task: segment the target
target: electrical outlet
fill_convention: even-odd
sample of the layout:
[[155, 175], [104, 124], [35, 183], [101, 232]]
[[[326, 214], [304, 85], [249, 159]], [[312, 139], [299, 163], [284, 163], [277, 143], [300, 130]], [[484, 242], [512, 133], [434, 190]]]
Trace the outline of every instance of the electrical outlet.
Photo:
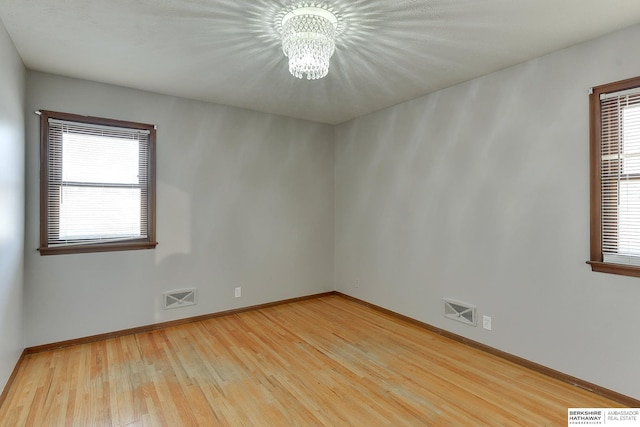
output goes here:
[[235, 290], [235, 297], [237, 298], [241, 297], [241, 287], [236, 287]]
[[487, 330], [492, 330], [492, 318], [489, 316], [485, 316], [487, 315], [483, 316], [483, 328]]
[[360, 287], [360, 283], [359, 280], [356, 280], [354, 284], [355, 286], [355, 288], [359, 288]]

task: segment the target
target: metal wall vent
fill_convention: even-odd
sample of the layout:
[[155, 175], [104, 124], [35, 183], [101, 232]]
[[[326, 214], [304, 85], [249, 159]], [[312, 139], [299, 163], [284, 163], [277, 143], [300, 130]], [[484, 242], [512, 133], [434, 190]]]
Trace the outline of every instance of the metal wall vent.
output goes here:
[[466, 303], [449, 299], [444, 299], [444, 316], [451, 319], [464, 323], [469, 325], [476, 326], [477, 322], [476, 310], [476, 306]]
[[162, 303], [163, 309], [168, 309], [194, 305], [197, 303], [197, 293], [195, 287], [190, 289], [183, 289], [170, 291], [163, 293]]

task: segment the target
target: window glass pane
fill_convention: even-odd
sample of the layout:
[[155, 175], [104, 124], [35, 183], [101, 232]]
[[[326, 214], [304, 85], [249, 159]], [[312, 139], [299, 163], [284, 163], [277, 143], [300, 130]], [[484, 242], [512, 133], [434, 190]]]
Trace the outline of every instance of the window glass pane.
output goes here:
[[622, 108], [622, 132], [623, 166], [622, 174], [640, 174], [640, 105], [627, 106]]
[[140, 228], [141, 220], [141, 190], [136, 188], [109, 188], [62, 186], [60, 209], [59, 236], [60, 240], [92, 239], [98, 237], [107, 239], [111, 238], [142, 237]]
[[129, 140], [112, 137], [70, 133], [64, 132], [62, 142], [62, 181], [78, 182], [130, 184], [139, 184], [139, 142], [133, 139]]
[[620, 185], [618, 223], [618, 253], [630, 255], [640, 255], [640, 181], [632, 180], [634, 181], [621, 181]]

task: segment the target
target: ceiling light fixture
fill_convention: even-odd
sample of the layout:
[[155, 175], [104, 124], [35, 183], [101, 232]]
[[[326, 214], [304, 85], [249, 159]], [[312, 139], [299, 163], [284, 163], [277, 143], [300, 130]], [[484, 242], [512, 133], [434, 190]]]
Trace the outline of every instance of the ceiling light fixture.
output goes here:
[[337, 16], [326, 6], [304, 4], [286, 11], [281, 21], [277, 25], [282, 37], [282, 46], [284, 53], [289, 59], [289, 69], [291, 74], [298, 78], [303, 78], [306, 74], [306, 78], [310, 80], [323, 78], [328, 74], [330, 59], [335, 50], [335, 39], [338, 32], [339, 21]]

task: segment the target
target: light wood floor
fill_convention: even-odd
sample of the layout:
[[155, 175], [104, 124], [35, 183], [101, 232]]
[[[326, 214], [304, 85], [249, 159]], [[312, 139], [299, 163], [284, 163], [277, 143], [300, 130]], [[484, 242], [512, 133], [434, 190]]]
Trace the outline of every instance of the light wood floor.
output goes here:
[[390, 426], [466, 426], [567, 425], [567, 407], [619, 407], [616, 403], [526, 369], [373, 310], [339, 296], [329, 296], [208, 320], [200, 322], [27, 356], [0, 411], [0, 426], [289, 426], [325, 425]]

